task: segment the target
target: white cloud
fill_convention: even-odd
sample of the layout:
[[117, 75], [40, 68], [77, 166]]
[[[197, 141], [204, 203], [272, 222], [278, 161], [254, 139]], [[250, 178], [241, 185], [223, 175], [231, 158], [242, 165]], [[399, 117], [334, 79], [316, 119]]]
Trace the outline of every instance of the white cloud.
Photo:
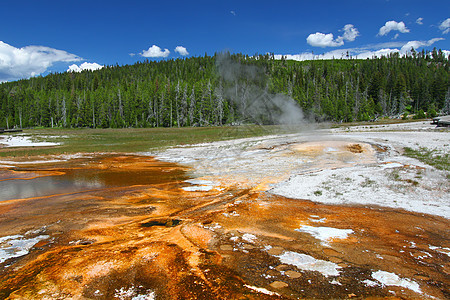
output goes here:
[[410, 32], [410, 31], [403, 22], [389, 21], [387, 21], [384, 26], [380, 27], [378, 35], [381, 36], [383, 36], [387, 34], [391, 31], [398, 31], [402, 33], [406, 33]]
[[446, 34], [450, 32], [450, 18], [448, 18], [442, 22], [439, 26], [439, 29], [441, 29], [443, 34]]
[[[426, 41], [420, 41], [398, 42], [382, 43], [374, 45], [370, 45], [360, 48], [353, 48], [333, 50], [319, 55], [317, 55], [310, 53], [303, 53], [291, 55], [292, 54], [283, 55], [286, 59], [291, 60], [303, 61], [306, 60], [326, 60], [335, 58], [336, 59], [343, 59], [350, 58], [364, 59], [376, 57], [386, 56], [393, 53], [406, 54], [410, 51], [412, 46], [415, 49], [425, 46], [430, 46], [436, 42], [443, 40], [443, 38], [436, 38]], [[274, 55], [275, 59], [281, 59], [282, 55]], [[449, 51], [443, 50], [444, 54], [450, 53]]]
[[416, 23], [420, 25], [423, 25], [423, 19], [424, 18], [420, 17], [418, 19], [417, 17]]
[[49, 69], [55, 62], [73, 62], [83, 60], [78, 56], [65, 51], [43, 46], [28, 46], [20, 48], [15, 47], [0, 41], [0, 81], [8, 81], [32, 77], [43, 73]]
[[186, 48], [181, 46], [177, 46], [174, 51], [183, 56], [185, 56], [189, 55], [189, 54]]
[[234, 16], [236, 16], [236, 12], [234, 11], [230, 11], [230, 13]]
[[164, 51], [159, 47], [155, 45], [153, 45], [147, 50], [143, 50], [142, 53], [140, 53], [141, 56], [146, 57], [156, 58], [157, 57], [162, 57], [164, 58], [169, 56], [170, 52], [168, 49], [164, 49]]
[[375, 50], [368, 50], [360, 52], [356, 51], [355, 56], [353, 57], [360, 59], [371, 59], [375, 57], [378, 57], [387, 56], [390, 54], [396, 53], [400, 53], [400, 50], [398, 49], [384, 48], [383, 49]]
[[[292, 55], [288, 54], [283, 56], [287, 59], [290, 60], [302, 61], [307, 60], [319, 60], [342, 59], [354, 58], [363, 59], [377, 57], [385, 56], [392, 53], [401, 51], [397, 49], [385, 49], [373, 50], [354, 48], [349, 49], [342, 49], [330, 51], [322, 54], [316, 55], [309, 53], [303, 53]], [[275, 59], [281, 59], [281, 55], [274, 55]]]
[[352, 24], [348, 24], [344, 26], [343, 30], [344, 32], [343, 39], [347, 41], [354, 41], [359, 34], [359, 32]]
[[403, 45], [400, 51], [403, 53], [407, 53], [406, 52], [411, 50], [411, 48], [417, 49], [418, 48], [425, 46], [430, 46], [436, 42], [443, 40], [445, 39], [443, 38], [434, 38], [427, 41], [410, 41]]
[[338, 36], [335, 40], [332, 33], [325, 34], [318, 32], [314, 34], [310, 34], [307, 38], [307, 43], [312, 46], [317, 47], [336, 47], [344, 45], [344, 41], [354, 41], [359, 34], [359, 31], [351, 24], [346, 24], [342, 30], [345, 33], [341, 36]]
[[317, 47], [336, 47], [344, 45], [344, 41], [342, 40], [334, 40], [334, 37], [332, 33], [327, 34], [319, 33], [321, 32], [317, 32], [314, 34], [310, 34], [307, 38], [307, 43], [312, 46]]
[[369, 44], [365, 46], [365, 49], [374, 49], [393, 48], [401, 48], [405, 43], [406, 42], [396, 41], [390, 41], [392, 42], [379, 43], [373, 44]]
[[96, 63], [90, 63], [84, 62], [79, 66], [75, 64], [70, 65], [67, 71], [68, 72], [80, 72], [86, 70], [90, 70], [92, 71], [100, 69], [104, 67], [103, 65], [100, 65]]

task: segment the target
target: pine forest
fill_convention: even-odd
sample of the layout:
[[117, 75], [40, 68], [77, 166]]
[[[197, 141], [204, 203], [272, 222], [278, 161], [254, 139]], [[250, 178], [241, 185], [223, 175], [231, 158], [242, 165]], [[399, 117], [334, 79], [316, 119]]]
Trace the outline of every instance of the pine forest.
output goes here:
[[275, 58], [272, 54], [250, 56], [226, 53], [181, 59], [139, 62], [133, 65], [110, 66], [94, 71], [56, 73], [14, 82], [0, 83], [0, 127], [9, 128], [54, 127], [83, 127], [100, 128], [151, 127], [216, 126], [228, 124], [278, 124], [286, 122], [296, 122], [300, 115], [291, 115], [288, 120], [282, 116], [294, 107], [300, 107], [304, 118], [319, 121], [345, 122], [374, 120], [384, 117], [399, 117], [409, 115], [428, 117], [441, 113], [450, 113], [449, 59], [439, 50], [417, 52], [412, 49], [409, 55], [392, 54], [386, 57], [363, 60], [349, 58], [343, 59], [305, 61], [301, 62]]

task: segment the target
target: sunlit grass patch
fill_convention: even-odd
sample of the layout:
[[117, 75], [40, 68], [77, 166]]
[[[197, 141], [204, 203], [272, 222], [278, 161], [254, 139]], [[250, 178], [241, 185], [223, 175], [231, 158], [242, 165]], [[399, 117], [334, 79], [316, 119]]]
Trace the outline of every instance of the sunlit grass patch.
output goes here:
[[170, 128], [138, 128], [110, 129], [34, 129], [24, 130], [23, 134], [30, 136], [33, 140], [40, 141], [47, 140], [53, 142], [60, 143], [60, 146], [46, 147], [34, 147], [0, 148], [0, 157], [22, 157], [39, 155], [58, 154], [106, 152], [123, 152], [132, 153], [149, 151], [179, 145], [185, 145], [233, 139], [262, 136], [266, 135], [298, 132], [300, 128], [276, 126], [266, 126], [249, 125], [243, 126], [202, 127]]
[[422, 147], [417, 150], [407, 147], [403, 149], [405, 155], [419, 160], [440, 170], [450, 171], [450, 153], [442, 153], [437, 150], [432, 150]]

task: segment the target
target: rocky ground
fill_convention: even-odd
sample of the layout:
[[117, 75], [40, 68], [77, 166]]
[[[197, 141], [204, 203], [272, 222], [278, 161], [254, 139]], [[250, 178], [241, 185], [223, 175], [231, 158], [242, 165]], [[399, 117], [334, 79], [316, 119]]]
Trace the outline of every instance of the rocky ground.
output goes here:
[[301, 131], [300, 133], [282, 136], [270, 136], [263, 138], [253, 138], [174, 148], [156, 154], [159, 159], [186, 164], [194, 168], [193, 176], [215, 182], [220, 185], [235, 185], [266, 191], [275, 194], [298, 199], [307, 199], [317, 202], [335, 204], [379, 205], [384, 207], [401, 208], [411, 211], [442, 216], [446, 218], [450, 218], [448, 171], [441, 171], [403, 154], [405, 148], [434, 150], [438, 154], [450, 153], [450, 131], [437, 128], [428, 122], [410, 123], [370, 126], [362, 126], [334, 129]]
[[48, 194], [22, 198], [18, 192], [10, 192], [0, 205], [0, 298], [17, 299], [325, 299], [333, 298], [448, 299], [450, 295], [449, 183], [448, 171], [440, 170], [404, 155], [404, 147], [435, 149], [435, 153], [449, 153], [450, 131], [434, 129], [428, 122], [303, 131], [296, 134], [244, 139], [172, 148], [156, 153], [37, 158], [37, 162], [4, 160], [0, 175], [0, 186], [11, 187], [33, 181], [53, 187]]

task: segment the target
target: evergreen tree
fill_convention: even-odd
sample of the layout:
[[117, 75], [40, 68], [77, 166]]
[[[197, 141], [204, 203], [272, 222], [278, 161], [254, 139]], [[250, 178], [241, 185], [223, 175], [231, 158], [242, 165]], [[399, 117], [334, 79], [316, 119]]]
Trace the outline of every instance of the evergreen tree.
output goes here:
[[444, 104], [443, 106], [442, 113], [447, 115], [450, 114], [450, 86], [447, 90], [447, 92], [445, 98]]
[[[449, 104], [450, 68], [449, 60], [440, 49], [431, 51], [411, 51], [409, 57], [396, 54], [367, 60], [343, 59], [304, 61], [275, 60], [273, 55], [256, 55], [252, 57], [240, 54], [225, 54], [230, 63], [225, 77], [220, 55], [195, 57], [184, 59], [139, 62], [133, 65], [105, 67], [99, 70], [76, 73], [56, 73], [14, 82], [0, 83], [0, 127], [31, 127], [35, 126], [90, 127], [197, 126], [220, 125], [237, 122], [244, 122], [270, 124], [276, 122], [274, 116], [279, 108], [269, 105], [267, 95], [283, 94], [293, 99], [308, 114], [319, 120], [343, 121], [364, 120], [387, 116], [397, 116], [403, 112], [417, 113], [421, 110], [429, 112], [433, 110], [450, 114]], [[262, 105], [265, 113], [258, 112], [256, 105]], [[224, 78], [231, 74], [231, 78]]]

